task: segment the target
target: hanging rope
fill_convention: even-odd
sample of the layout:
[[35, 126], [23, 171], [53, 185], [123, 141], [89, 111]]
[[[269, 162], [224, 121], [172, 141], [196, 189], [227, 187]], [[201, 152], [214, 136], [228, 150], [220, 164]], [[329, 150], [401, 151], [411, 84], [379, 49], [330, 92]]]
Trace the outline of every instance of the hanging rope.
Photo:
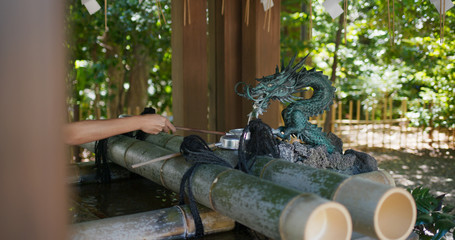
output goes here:
[[183, 0], [184, 2], [184, 26], [186, 26], [186, 21], [188, 15], [188, 24], [191, 24], [191, 20], [190, 7], [190, 0]]
[[[251, 168], [255, 161], [255, 156], [265, 156], [263, 155], [271, 156], [277, 158], [280, 156], [277, 140], [276, 139], [272, 132], [272, 129], [267, 124], [263, 123], [261, 119], [254, 119], [245, 127], [242, 133], [239, 144], [238, 152], [239, 160], [237, 166], [238, 169], [244, 172], [249, 173], [251, 172]], [[249, 139], [246, 138], [247, 134], [249, 134]]]
[[309, 34], [309, 38], [311, 42], [312, 36], [313, 21], [312, 18], [313, 13], [312, 10], [312, 0], [309, 0], [309, 9], [310, 7], [309, 12], [310, 12], [309, 15], [309, 30], [308, 28]]
[[446, 20], [446, 0], [444, 0], [444, 5], [442, 19], [442, 43], [444, 43], [444, 27]]
[[245, 16], [244, 20], [247, 26], [249, 25], [249, 18], [250, 4], [250, 0], [246, 0], [245, 15]]
[[445, 24], [446, 8], [446, 0], [440, 0], [440, 10], [439, 8], [440, 16], [440, 43], [443, 44], [444, 40], [444, 28]]
[[348, 0], [345, 0], [344, 3], [344, 34], [345, 44], [347, 44], [347, 17], [348, 7], [348, 3], [347, 5]]
[[391, 20], [390, 13], [390, 0], [387, 0], [388, 20], [388, 30], [390, 42], [391, 45], [393, 45], [392, 43], [391, 32], [390, 34], [391, 27], [391, 23], [390, 25]]
[[222, 0], [222, 4], [221, 13], [222, 17], [224, 14], [225, 2], [226, 1]]
[[268, 18], [268, 32], [270, 32], [271, 18], [272, 11], [271, 10], [270, 3], [271, 5], [271, 0], [269, 0], [269, 7], [270, 7], [268, 11], [269, 11]]
[[161, 6], [160, 0], [156, 0], [156, 1], [159, 11], [158, 15], [161, 21], [161, 16], [162, 18], [164, 23], [166, 23], [166, 19], [165, 18], [164, 13]]
[[269, 11], [265, 11], [264, 20], [263, 27], [264, 31], [266, 27], [267, 18]]
[[267, 24], [268, 28], [267, 26], [267, 31], [270, 32], [271, 18], [271, 13], [272, 3], [271, 1], [273, 0], [267, 0], [267, 10], [265, 11], [264, 20], [263, 28], [265, 31], [266, 25]]
[[199, 166], [205, 164], [214, 164], [232, 168], [230, 164], [221, 158], [214, 154], [214, 153], [202, 138], [196, 135], [191, 135], [184, 138], [181, 144], [180, 149], [181, 154], [182, 154], [187, 162], [193, 164], [185, 173], [182, 178], [180, 186], [179, 195], [179, 205], [185, 204], [185, 193], [188, 192], [188, 198], [190, 210], [193, 216], [194, 221], [196, 228], [195, 238], [202, 237], [204, 234], [204, 229], [194, 197], [191, 186], [191, 182], [195, 169]]
[[105, 32], [109, 31], [108, 30], [107, 23], [107, 0], [104, 1], [105, 5], [104, 17], [105, 19]]
[[392, 46], [394, 45], [395, 41], [395, 35], [394, 20], [395, 16], [394, 18], [395, 14], [395, 0], [392, 0]]
[[96, 180], [100, 183], [108, 183], [111, 181], [111, 177], [110, 170], [107, 158], [108, 138], [107, 138], [95, 142], [95, 158], [96, 176]]

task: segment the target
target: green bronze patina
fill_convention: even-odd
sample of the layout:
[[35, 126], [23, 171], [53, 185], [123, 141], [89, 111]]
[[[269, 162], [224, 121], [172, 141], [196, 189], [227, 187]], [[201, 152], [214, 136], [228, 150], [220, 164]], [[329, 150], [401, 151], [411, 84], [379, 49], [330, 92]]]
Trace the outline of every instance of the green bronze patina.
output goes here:
[[[283, 139], [289, 139], [291, 135], [296, 137], [308, 144], [315, 146], [320, 145], [326, 146], [329, 153], [333, 152], [335, 148], [329, 140], [326, 133], [322, 132], [322, 129], [308, 122], [310, 117], [317, 116], [328, 110], [333, 101], [334, 93], [336, 89], [326, 75], [323, 75], [321, 71], [315, 71], [315, 69], [307, 70], [303, 65], [306, 57], [293, 66], [295, 55], [286, 67], [282, 64], [281, 71], [277, 68], [275, 74], [258, 79], [258, 85], [254, 88], [243, 82], [236, 83], [235, 90], [238, 95], [253, 101], [253, 110], [249, 115], [250, 119], [263, 114], [270, 104], [270, 100], [277, 100], [284, 104], [291, 103], [282, 111], [282, 115], [285, 125], [280, 127], [277, 136]], [[296, 96], [294, 94], [303, 92], [306, 87], [310, 87], [314, 90], [312, 97], [308, 99]], [[237, 87], [243, 84], [243, 93], [237, 91]]]

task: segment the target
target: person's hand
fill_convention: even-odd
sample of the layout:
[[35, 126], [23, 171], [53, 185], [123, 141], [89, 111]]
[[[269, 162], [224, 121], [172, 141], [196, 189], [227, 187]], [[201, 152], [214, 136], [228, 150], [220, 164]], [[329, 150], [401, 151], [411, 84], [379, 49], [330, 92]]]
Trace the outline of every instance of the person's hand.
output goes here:
[[166, 118], [160, 115], [156, 114], [146, 114], [144, 115], [138, 116], [141, 120], [141, 127], [140, 129], [145, 132], [151, 134], [157, 134], [160, 132], [167, 132], [171, 131], [175, 133], [176, 129], [170, 121]]

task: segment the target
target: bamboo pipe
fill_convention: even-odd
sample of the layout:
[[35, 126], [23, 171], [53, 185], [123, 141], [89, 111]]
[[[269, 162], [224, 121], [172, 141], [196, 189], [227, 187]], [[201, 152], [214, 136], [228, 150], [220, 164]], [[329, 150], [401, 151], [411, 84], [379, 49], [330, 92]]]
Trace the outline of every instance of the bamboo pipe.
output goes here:
[[[70, 239], [75, 240], [89, 239], [93, 240], [116, 239], [173, 239], [177, 238], [182, 239], [186, 239], [195, 236], [195, 227], [192, 214], [187, 206], [175, 206], [169, 208], [123, 216], [114, 217], [74, 224], [70, 227]], [[235, 221], [216, 212], [207, 208], [200, 206], [199, 211], [204, 227], [204, 234], [210, 234], [229, 231], [235, 227]]]
[[396, 186], [393, 178], [389, 173], [384, 170], [383, 170], [379, 169], [381, 170], [369, 172], [355, 175], [355, 177], [359, 177], [371, 180], [375, 182], [376, 182], [388, 185], [394, 187]]
[[[160, 133], [156, 135], [147, 135], [145, 141], [153, 143], [161, 147], [177, 152], [180, 150], [180, 145], [183, 140], [183, 136], [172, 135], [164, 133]], [[357, 177], [365, 178], [376, 182], [388, 185], [395, 187], [395, 183], [394, 180], [390, 174], [383, 170], [376, 171], [354, 175]], [[233, 158], [224, 159], [230, 161], [231, 165], [237, 165], [237, 159]]]
[[[329, 170], [317, 169], [281, 160], [264, 157], [258, 157], [253, 167], [253, 173], [261, 178], [304, 192], [310, 192], [341, 203], [348, 209], [352, 217], [354, 230], [365, 235], [383, 239], [402, 239], [408, 236], [411, 232], [416, 220], [416, 207], [412, 196], [404, 189], [388, 186], [382, 183], [393, 184], [393, 179], [384, 172], [370, 173], [352, 176], [342, 175]], [[179, 146], [183, 138], [166, 134], [150, 135], [145, 140], [174, 151]], [[217, 151], [221, 157], [232, 162], [236, 162], [237, 156], [236, 151]], [[372, 180], [380, 181], [374, 183]]]
[[[321, 239], [350, 239], [352, 232], [352, 224], [348, 211], [341, 204], [329, 201], [312, 194], [302, 194], [301, 192], [283, 187], [236, 170], [216, 165], [205, 164], [197, 168], [191, 180], [192, 189], [196, 201], [237, 221], [269, 237], [276, 239], [313, 239], [317, 236]], [[182, 176], [190, 166], [182, 157], [173, 158], [165, 161], [152, 163], [132, 170], [131, 165], [171, 153], [170, 151], [159, 147], [153, 144], [124, 136], [116, 136], [109, 138], [108, 159], [130, 170], [172, 190], [178, 192]], [[94, 148], [94, 142], [82, 145], [90, 150]]]

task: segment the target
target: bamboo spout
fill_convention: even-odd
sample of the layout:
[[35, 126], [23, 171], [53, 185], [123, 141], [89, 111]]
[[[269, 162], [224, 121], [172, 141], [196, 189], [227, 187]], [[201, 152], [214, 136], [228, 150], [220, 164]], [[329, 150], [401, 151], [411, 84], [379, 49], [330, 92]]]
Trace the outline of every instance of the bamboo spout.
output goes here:
[[[330, 202], [323, 205], [315, 206], [315, 209], [310, 213], [306, 209], [310, 209], [309, 204], [301, 205], [307, 208], [300, 210], [298, 206], [294, 206], [283, 213], [280, 223], [280, 229], [295, 227], [293, 223], [295, 223], [303, 220], [298, 216], [304, 212], [310, 215], [305, 224], [305, 231], [284, 231], [280, 234], [282, 239], [309, 239], [307, 240], [315, 239], [326, 240], [339, 239], [343, 236], [351, 236], [352, 232], [352, 222], [346, 218], [349, 214], [346, 209], [338, 204], [334, 204]], [[298, 233], [294, 235], [286, 234], [286, 233]]]
[[360, 233], [382, 239], [404, 239], [410, 235], [416, 220], [416, 208], [414, 200], [410, 194], [402, 188], [392, 187], [382, 184], [375, 183], [365, 179], [351, 177], [342, 182], [332, 197], [333, 200], [342, 204], [348, 208], [353, 218], [353, 225], [356, 226], [355, 230]]

